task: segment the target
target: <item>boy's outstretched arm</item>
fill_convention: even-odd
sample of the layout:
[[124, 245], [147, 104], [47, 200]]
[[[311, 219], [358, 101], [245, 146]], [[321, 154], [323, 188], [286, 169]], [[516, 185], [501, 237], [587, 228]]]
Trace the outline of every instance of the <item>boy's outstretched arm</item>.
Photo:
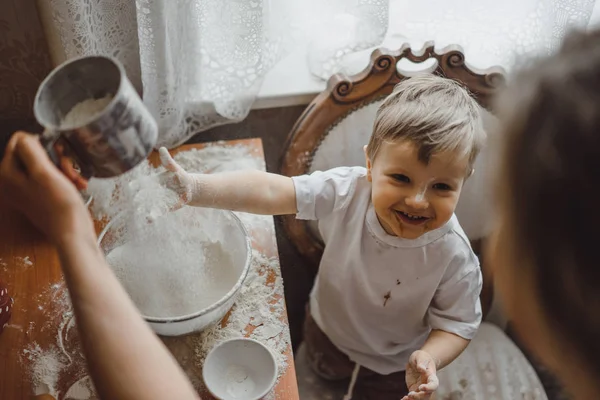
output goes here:
[[173, 160], [167, 149], [163, 147], [159, 150], [162, 165], [168, 170], [164, 178], [166, 186], [178, 193], [181, 199], [181, 205], [187, 204], [192, 206], [207, 207], [247, 212], [256, 214], [275, 215], [293, 214], [297, 213], [295, 189], [291, 178], [280, 175], [254, 170], [248, 170], [228, 172], [213, 174], [192, 174], [187, 172]]

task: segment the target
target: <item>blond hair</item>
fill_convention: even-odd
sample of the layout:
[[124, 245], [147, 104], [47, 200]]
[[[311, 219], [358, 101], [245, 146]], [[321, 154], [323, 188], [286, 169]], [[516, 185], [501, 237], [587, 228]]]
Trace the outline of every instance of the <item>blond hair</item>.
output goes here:
[[455, 153], [457, 157], [468, 157], [469, 167], [467, 172], [471, 171], [473, 163], [485, 140], [485, 134], [479, 105], [460, 84], [452, 80], [430, 74], [421, 74], [404, 80], [395, 86], [393, 91], [380, 106], [377, 112], [371, 137], [367, 147], [367, 154], [373, 162], [383, 142], [408, 140], [417, 146], [419, 160], [427, 164], [433, 154], [445, 152]]

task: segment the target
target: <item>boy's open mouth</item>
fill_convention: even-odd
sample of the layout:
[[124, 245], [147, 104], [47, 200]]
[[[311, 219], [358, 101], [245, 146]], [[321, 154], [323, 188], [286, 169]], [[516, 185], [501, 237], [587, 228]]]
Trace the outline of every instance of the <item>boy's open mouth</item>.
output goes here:
[[431, 218], [411, 214], [397, 210], [395, 210], [396, 215], [397, 215], [402, 222], [412, 225], [419, 225], [424, 223], [430, 219]]

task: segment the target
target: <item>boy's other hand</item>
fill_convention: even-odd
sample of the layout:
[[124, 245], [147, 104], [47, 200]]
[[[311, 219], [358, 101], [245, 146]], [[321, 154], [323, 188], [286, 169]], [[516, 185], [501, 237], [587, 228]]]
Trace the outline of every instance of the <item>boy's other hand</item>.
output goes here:
[[167, 170], [160, 177], [161, 182], [169, 189], [175, 192], [179, 197], [179, 201], [176, 206], [173, 207], [173, 211], [178, 209], [191, 202], [196, 190], [196, 184], [194, 178], [179, 165], [175, 161], [165, 147], [160, 147], [159, 152], [161, 163]]
[[431, 398], [433, 392], [437, 390], [439, 385], [439, 381], [436, 374], [436, 363], [433, 357], [425, 351], [421, 350], [414, 351], [409, 360], [406, 371], [406, 383], [410, 393], [401, 400], [427, 400]]

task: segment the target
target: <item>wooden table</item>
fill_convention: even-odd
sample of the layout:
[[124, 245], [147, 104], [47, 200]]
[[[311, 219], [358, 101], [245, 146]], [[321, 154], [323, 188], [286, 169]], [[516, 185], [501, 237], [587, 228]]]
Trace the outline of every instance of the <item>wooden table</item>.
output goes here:
[[[67, 389], [78, 380], [88, 373], [81, 367], [84, 363], [79, 350], [79, 339], [70, 313], [65, 313], [66, 292], [58, 259], [55, 250], [24, 218], [11, 210], [0, 209], [0, 279], [6, 283], [15, 301], [12, 318], [9, 325], [0, 337], [0, 399], [13, 400], [30, 399], [33, 393], [31, 378], [31, 368], [36, 357], [36, 349], [55, 349], [63, 360], [67, 352], [71, 360], [57, 379], [55, 387], [61, 400]], [[288, 366], [274, 390], [275, 399], [295, 400], [299, 399], [291, 346], [287, 348]], [[254, 248], [269, 257], [278, 256], [274, 227], [272, 223], [260, 232], [250, 231]], [[190, 355], [194, 335], [180, 338], [163, 338], [165, 343], [184, 367]], [[249, 153], [264, 159], [261, 139], [249, 139], [224, 143], [223, 146], [245, 146]], [[201, 380], [199, 368], [185, 368], [194, 380]], [[206, 147], [200, 144], [182, 146], [173, 152]], [[150, 158], [151, 162], [157, 164], [157, 154], [153, 153]], [[202, 399], [211, 398], [201, 387]], [[62, 352], [57, 346], [61, 341], [66, 352]], [[251, 332], [254, 327], [248, 326], [245, 332]], [[227, 323], [227, 315], [222, 322]], [[287, 325], [285, 312], [283, 317]]]

